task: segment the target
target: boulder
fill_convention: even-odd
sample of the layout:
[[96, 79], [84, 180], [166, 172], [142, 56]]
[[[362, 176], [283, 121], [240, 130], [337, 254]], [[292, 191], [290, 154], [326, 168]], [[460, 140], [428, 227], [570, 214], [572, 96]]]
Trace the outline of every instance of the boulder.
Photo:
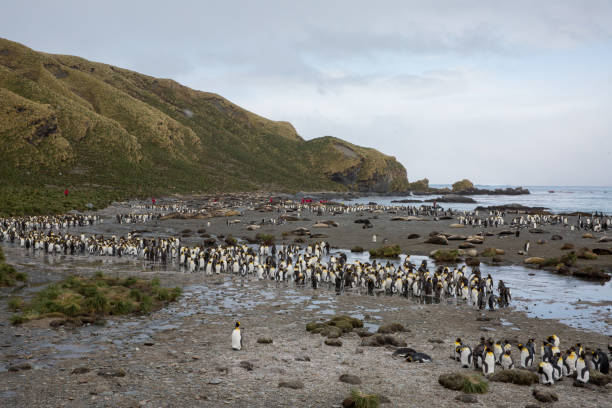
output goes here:
[[609, 281], [612, 277], [612, 275], [608, 273], [601, 269], [589, 266], [573, 271], [573, 276], [585, 279], [605, 282]]
[[535, 388], [532, 393], [535, 399], [541, 402], [548, 403], [554, 402], [558, 401], [558, 396], [554, 392], [537, 388]]
[[597, 255], [592, 251], [588, 248], [585, 247], [578, 250], [576, 252], [577, 257], [583, 259], [592, 260], [597, 259]]
[[350, 384], [357, 385], [362, 383], [361, 379], [358, 376], [350, 374], [341, 374], [338, 381]]
[[461, 243], [459, 246], [460, 249], [468, 249], [475, 248], [475, 245], [471, 243], [467, 242], [463, 242], [465, 243]]
[[470, 257], [476, 257], [477, 255], [477, 250], [475, 249], [469, 249], [464, 251], [465, 255], [469, 256]]
[[99, 370], [97, 373], [98, 376], [107, 377], [107, 378], [114, 377], [125, 377], [126, 373], [123, 369], [119, 368], [120, 369], [111, 369]]
[[481, 265], [480, 264], [480, 260], [476, 257], [467, 257], [465, 261], [466, 265], [472, 267]]
[[561, 250], [567, 250], [574, 249], [574, 245], [571, 243], [565, 243], [561, 248]]
[[239, 365], [239, 366], [243, 368], [247, 371], [252, 371], [254, 367], [254, 366], [251, 362], [247, 361], [241, 361]]
[[397, 347], [407, 347], [407, 342], [400, 340], [395, 337], [391, 335], [376, 334], [372, 336], [362, 338], [361, 346], [380, 347], [387, 345], [391, 345]]
[[460, 235], [451, 235], [446, 237], [448, 241], [464, 241], [468, 238], [467, 237]]
[[611, 378], [610, 376], [597, 371], [593, 371], [591, 370], [589, 374], [590, 374], [589, 379], [589, 383], [598, 386], [603, 387], [610, 383], [612, 379]]
[[433, 236], [431, 237], [427, 240], [424, 242], [426, 243], [438, 245], [448, 245], [448, 241], [446, 237], [442, 235], [436, 235], [438, 236]]
[[604, 248], [595, 248], [591, 251], [595, 254], [599, 256], [600, 255], [612, 255], [612, 250]]
[[455, 399], [456, 400], [460, 402], [472, 404], [470, 403], [478, 403], [478, 400], [476, 396], [471, 394], [460, 394], [456, 396]]
[[406, 331], [405, 327], [402, 324], [398, 323], [392, 323], [390, 324], [384, 325], [379, 327], [377, 331], [377, 333], [384, 334], [389, 334]]
[[260, 338], [258, 338], [257, 341], [258, 344], [272, 344], [273, 342], [274, 341], [270, 338], [264, 337]]
[[524, 261], [525, 264], [533, 264], [538, 265], [544, 262], [545, 260], [545, 258], [537, 257], [529, 257], [528, 259], [527, 257]]
[[310, 233], [310, 230], [306, 228], [302, 227], [301, 227], [291, 231], [294, 235], [302, 236], [307, 235], [311, 234]]
[[297, 380], [291, 380], [289, 381], [285, 381], [279, 382], [278, 387], [282, 388], [299, 389], [303, 389], [304, 385], [301, 381]]
[[326, 345], [334, 347], [340, 347], [344, 344], [339, 339], [333, 338], [329, 338], [324, 341], [324, 342]]

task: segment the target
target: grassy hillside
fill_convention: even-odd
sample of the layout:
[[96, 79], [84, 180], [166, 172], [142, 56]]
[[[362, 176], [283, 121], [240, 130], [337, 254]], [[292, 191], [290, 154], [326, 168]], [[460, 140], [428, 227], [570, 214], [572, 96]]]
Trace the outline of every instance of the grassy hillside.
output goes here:
[[[98, 207], [113, 199], [183, 192], [243, 191], [260, 189], [282, 191], [311, 190], [405, 190], [407, 186], [406, 170], [392, 157], [330, 137], [304, 141], [290, 123], [271, 121], [243, 109], [218, 95], [189, 89], [171, 80], [155, 78], [105, 64], [88, 61], [79, 57], [47, 54], [34, 51], [20, 44], [0, 38], [0, 158], [0, 213], [14, 213], [65, 209], [91, 202]], [[64, 200], [61, 193], [66, 186], [72, 191], [69, 199]]]

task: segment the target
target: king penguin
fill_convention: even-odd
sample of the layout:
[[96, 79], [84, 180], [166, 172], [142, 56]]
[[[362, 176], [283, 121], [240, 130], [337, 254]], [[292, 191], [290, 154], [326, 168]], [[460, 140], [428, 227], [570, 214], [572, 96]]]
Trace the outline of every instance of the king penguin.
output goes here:
[[242, 348], [242, 337], [240, 327], [240, 321], [236, 322], [235, 327], [232, 333], [231, 339], [232, 347], [233, 350], [241, 350]]
[[548, 362], [541, 361], [538, 368], [538, 372], [540, 379], [540, 384], [547, 385], [552, 385], [554, 384], [553, 373], [553, 366]]
[[484, 352], [484, 356], [482, 365], [483, 375], [487, 376], [494, 373], [495, 363], [495, 358], [493, 350], [492, 350], [487, 347], [486, 347]]
[[577, 379], [579, 382], [586, 383], [589, 381], [590, 374], [585, 361], [583, 357], [582, 356], [577, 359], [576, 363], [576, 367]]

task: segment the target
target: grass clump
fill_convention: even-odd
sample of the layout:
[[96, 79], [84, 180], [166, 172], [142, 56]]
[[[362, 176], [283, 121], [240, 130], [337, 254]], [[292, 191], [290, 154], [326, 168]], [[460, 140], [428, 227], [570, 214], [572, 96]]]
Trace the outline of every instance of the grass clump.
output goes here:
[[456, 263], [460, 259], [460, 255], [458, 250], [436, 250], [432, 256], [436, 261], [441, 262]]
[[483, 394], [488, 392], [489, 386], [489, 382], [485, 380], [482, 376], [478, 375], [469, 375], [464, 378], [462, 387], [462, 391], [466, 393], [476, 393]]
[[496, 249], [494, 248], [488, 248], [483, 251], [482, 251], [480, 255], [484, 257], [492, 257], [496, 256]]
[[539, 264], [540, 267], [546, 267], [555, 266], [562, 262], [558, 259], [560, 258], [548, 258]]
[[16, 271], [14, 267], [4, 262], [6, 259], [3, 252], [0, 246], [0, 287], [10, 287], [14, 286], [18, 282], [27, 282], [27, 276], [25, 273]]
[[561, 256], [560, 261], [567, 266], [572, 266], [576, 264], [577, 260], [577, 255], [572, 251]]
[[51, 284], [37, 293], [35, 297], [28, 303], [24, 303], [20, 298], [9, 299], [9, 307], [15, 311], [20, 309], [21, 313], [10, 318], [13, 324], [20, 324], [26, 321], [46, 317], [53, 317], [77, 319], [95, 316], [114, 315], [122, 315], [136, 313], [147, 313], [160, 308], [169, 302], [176, 301], [181, 294], [181, 288], [169, 288], [161, 287], [158, 280], [146, 280], [133, 277], [123, 278], [108, 277], [101, 273], [96, 273], [93, 277], [89, 278], [77, 276], [71, 276], [59, 282]]
[[255, 237], [258, 241], [261, 244], [266, 245], [270, 245], [274, 244], [276, 237], [272, 234], [267, 234], [257, 233]]
[[457, 391], [462, 391], [466, 393], [487, 393], [490, 384], [480, 375], [475, 374], [473, 375], [468, 375], [456, 372], [458, 373], [441, 374], [438, 380], [440, 385], [444, 386], [446, 388]]
[[355, 408], [378, 408], [380, 405], [379, 396], [375, 394], [366, 394], [356, 389], [351, 390], [351, 394], [350, 398], [353, 403]]
[[521, 369], [515, 369], [511, 370], [506, 370], [498, 371], [489, 377], [490, 381], [499, 382], [512, 383], [512, 384], [529, 386], [533, 384], [537, 384], [539, 381], [538, 375], [535, 373], [527, 370]]
[[400, 245], [387, 245], [389, 246], [384, 246], [374, 249], [369, 250], [370, 257], [375, 258], [398, 258], [401, 253]]
[[22, 308], [24, 303], [23, 299], [18, 297], [12, 297], [8, 299], [7, 304], [10, 311], [15, 312]]
[[307, 331], [315, 334], [320, 334], [325, 337], [332, 338], [337, 338], [342, 336], [342, 334], [351, 332], [354, 328], [363, 328], [363, 321], [359, 319], [343, 315], [338, 315], [325, 322], [313, 322], [307, 323], [306, 328]]

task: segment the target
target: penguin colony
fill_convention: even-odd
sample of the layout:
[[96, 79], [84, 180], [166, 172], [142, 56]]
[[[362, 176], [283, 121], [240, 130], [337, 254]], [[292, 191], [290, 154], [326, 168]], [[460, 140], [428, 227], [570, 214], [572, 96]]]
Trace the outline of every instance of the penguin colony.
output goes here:
[[[519, 230], [525, 228], [536, 228], [542, 225], [562, 225], [569, 229], [590, 230], [595, 232], [606, 231], [612, 226], [612, 218], [596, 211], [589, 216], [579, 214], [574, 224], [570, 225], [568, 216], [549, 214], [523, 214], [514, 216], [508, 220], [508, 212], [498, 210], [460, 211], [427, 205], [412, 206], [367, 204], [351, 204], [347, 205], [330, 202], [324, 204], [305, 201], [299, 202], [288, 200], [270, 202], [267, 197], [233, 197], [219, 200], [210, 198], [206, 204], [190, 205], [183, 203], [166, 203], [150, 204], [136, 203], [126, 204], [129, 209], [169, 212], [187, 215], [206, 214], [208, 210], [227, 208], [237, 208], [262, 209], [266, 211], [276, 211], [280, 213], [307, 213], [321, 215], [338, 215], [369, 212], [378, 213], [384, 212], [414, 216], [430, 216], [436, 219], [447, 217], [455, 217], [458, 223], [475, 228], [499, 227], [504, 225], [508, 225]], [[130, 214], [124, 214], [125, 218]]]
[[[609, 359], [607, 354], [599, 348], [595, 350], [587, 350], [579, 343], [562, 352], [560, 346], [560, 340], [558, 336], [552, 335], [542, 342], [539, 352], [539, 363], [535, 364], [536, 352], [535, 339], [529, 339], [525, 344], [521, 343], [517, 345], [519, 356], [517, 366], [521, 368], [530, 369], [536, 366], [540, 384], [553, 385], [555, 381], [560, 381], [565, 377], [576, 375], [576, 380], [586, 384], [589, 380], [589, 371], [598, 371], [604, 374], [609, 374]], [[512, 354], [512, 346], [507, 340], [497, 341], [481, 337], [480, 342], [473, 348], [466, 344], [458, 337], [455, 341], [451, 356], [465, 368], [473, 367], [482, 371], [485, 376], [493, 374], [497, 365], [506, 371], [515, 368], [515, 363]]]
[[19, 242], [21, 247], [27, 250], [40, 251], [49, 254], [104, 256], [130, 257], [162, 265], [177, 264], [182, 271], [195, 273], [202, 272], [206, 275], [225, 273], [255, 277], [259, 280], [267, 279], [281, 282], [292, 281], [297, 285], [309, 285], [316, 289], [323, 285], [340, 292], [346, 289], [361, 289], [372, 295], [377, 292], [422, 298], [460, 297], [468, 303], [481, 309], [508, 306], [511, 300], [511, 292], [503, 281], [499, 280], [496, 295], [492, 276], [481, 277], [478, 266], [468, 273], [466, 265], [459, 268], [438, 267], [435, 271], [429, 271], [426, 260], [417, 268], [407, 256], [402, 264], [376, 262], [366, 263], [358, 261], [349, 263], [344, 253], [330, 255], [329, 261], [323, 260], [329, 253], [330, 246], [324, 242], [309, 245], [304, 249], [296, 245], [258, 246], [237, 245], [211, 248], [183, 246], [180, 238], [146, 238], [131, 236], [112, 237], [76, 235], [28, 228], [26, 224], [3, 223], [0, 229], [0, 241]]

